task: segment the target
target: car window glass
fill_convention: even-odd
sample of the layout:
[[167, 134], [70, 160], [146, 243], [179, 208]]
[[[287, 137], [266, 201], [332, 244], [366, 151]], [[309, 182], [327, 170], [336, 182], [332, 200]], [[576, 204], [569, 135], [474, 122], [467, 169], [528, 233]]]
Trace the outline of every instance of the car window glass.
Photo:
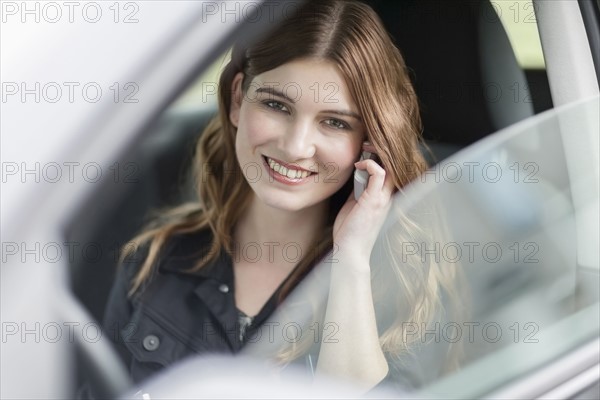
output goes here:
[[537, 26], [537, 22], [535, 13], [536, 5], [530, 0], [513, 0], [509, 1], [493, 1], [492, 5], [495, 11], [498, 15], [506, 31], [519, 65], [524, 69], [545, 69], [545, 66], [542, 49]]
[[[596, 99], [541, 115], [497, 133], [434, 167], [396, 196], [385, 227], [380, 234], [379, 245], [401, 238], [399, 243], [390, 253], [375, 245], [371, 258], [373, 292], [378, 293], [393, 277], [387, 275], [398, 259], [408, 267], [417, 264], [447, 278], [448, 286], [439, 292], [443, 310], [429, 323], [417, 323], [409, 319], [403, 322], [407, 340], [412, 340], [410, 348], [391, 363], [396, 380], [394, 389], [425, 389], [424, 399], [440, 392], [461, 398], [479, 398], [496, 387], [513, 382], [541, 368], [599, 335], [597, 227], [586, 218], [598, 207], [597, 159], [598, 103]], [[321, 340], [335, 340], [343, 328], [330, 321], [313, 321], [311, 312], [327, 303], [327, 267], [336, 262], [334, 253], [318, 266], [312, 277], [307, 278], [268, 324], [277, 334], [268, 337], [267, 330], [255, 338], [246, 351], [255, 356], [274, 355], [286, 348], [317, 347]], [[382, 301], [378, 318], [388, 322], [405, 313], [407, 305]], [[312, 337], [317, 325], [323, 329], [323, 337]], [[585, 174], [573, 174], [578, 170], [590, 171]], [[586, 236], [581, 234], [587, 227], [591, 229]]]
[[216, 108], [218, 100], [218, 81], [222, 69], [228, 62], [230, 55], [230, 51], [228, 51], [217, 58], [215, 62], [200, 76], [196, 79], [186, 91], [182, 93], [174, 103], [170, 106], [170, 111], [177, 110], [206, 110]]
[[491, 6], [504, 27], [518, 64], [525, 74], [527, 82], [525, 87], [516, 81], [509, 89], [510, 93], [516, 101], [531, 103], [536, 114], [553, 107], [544, 58], [536, 18], [536, 7], [540, 6], [531, 0], [501, 0], [499, 1], [491, 1]]

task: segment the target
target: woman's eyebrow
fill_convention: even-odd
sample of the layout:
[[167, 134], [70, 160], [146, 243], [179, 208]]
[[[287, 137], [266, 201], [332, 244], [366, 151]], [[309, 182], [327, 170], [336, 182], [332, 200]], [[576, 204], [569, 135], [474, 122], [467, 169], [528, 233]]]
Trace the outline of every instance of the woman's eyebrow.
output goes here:
[[320, 112], [323, 113], [336, 114], [338, 115], [350, 117], [357, 119], [358, 121], [362, 121], [362, 118], [356, 113], [351, 111], [343, 110], [325, 110]]
[[272, 87], [266, 86], [268, 87], [261, 87], [257, 89], [256, 88], [256, 93], [266, 93], [272, 96], [277, 96], [286, 100], [291, 103], [296, 103], [296, 100], [291, 98], [282, 92]]

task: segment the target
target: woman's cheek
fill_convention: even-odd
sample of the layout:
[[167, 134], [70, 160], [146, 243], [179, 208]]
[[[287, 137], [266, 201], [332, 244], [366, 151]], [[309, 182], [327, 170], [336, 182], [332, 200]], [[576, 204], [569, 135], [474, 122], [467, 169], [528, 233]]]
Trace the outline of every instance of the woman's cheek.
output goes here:
[[343, 184], [344, 183], [349, 179], [352, 174], [354, 170], [354, 167], [352, 163], [350, 166], [345, 168], [340, 174], [340, 180]]
[[262, 113], [255, 113], [246, 119], [246, 126], [248, 134], [248, 139], [249, 143], [253, 148], [265, 143], [274, 138], [278, 129], [281, 130], [276, 121]]
[[354, 164], [359, 159], [354, 155], [358, 153], [355, 151], [354, 146], [349, 145], [341, 147], [332, 145], [331, 148], [337, 148], [337, 151], [333, 152], [328, 155], [330, 160], [333, 160], [333, 164], [335, 165], [337, 170], [337, 174], [340, 178], [340, 180], [344, 182], [348, 179], [355, 169]]

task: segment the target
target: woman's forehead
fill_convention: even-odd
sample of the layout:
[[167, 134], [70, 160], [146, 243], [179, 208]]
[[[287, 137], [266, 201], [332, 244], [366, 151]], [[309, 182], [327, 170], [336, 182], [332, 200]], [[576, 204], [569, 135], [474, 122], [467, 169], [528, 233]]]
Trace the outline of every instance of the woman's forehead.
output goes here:
[[332, 61], [317, 59], [301, 59], [292, 61], [260, 74], [255, 77], [250, 84], [249, 91], [266, 93], [285, 94], [292, 103], [309, 100], [316, 103], [328, 103], [349, 108], [356, 111], [356, 107], [344, 78], [337, 66]]

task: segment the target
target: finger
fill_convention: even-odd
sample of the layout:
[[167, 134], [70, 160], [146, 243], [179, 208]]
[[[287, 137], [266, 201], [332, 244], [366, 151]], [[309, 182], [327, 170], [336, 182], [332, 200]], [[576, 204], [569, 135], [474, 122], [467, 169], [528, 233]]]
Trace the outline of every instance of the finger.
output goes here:
[[[382, 171], [384, 175], [383, 183], [381, 184], [374, 182], [372, 189], [385, 191], [387, 196], [391, 196], [396, 190], [394, 183], [393, 175], [386, 172], [382, 166], [375, 162], [377, 169]], [[355, 163], [357, 169], [366, 169], [370, 176], [369, 183], [373, 180], [377, 181], [377, 178], [372, 179], [371, 176], [379, 176], [378, 174], [374, 174], [371, 172], [369, 172], [367, 165], [371, 163], [372, 160], [362, 160], [362, 161]]]
[[386, 174], [384, 169], [377, 163], [373, 160], [363, 160], [354, 164], [357, 169], [365, 170], [368, 172], [369, 176], [368, 184], [366, 190], [370, 191], [370, 193], [375, 193], [375, 191], [381, 191], [383, 188]]

